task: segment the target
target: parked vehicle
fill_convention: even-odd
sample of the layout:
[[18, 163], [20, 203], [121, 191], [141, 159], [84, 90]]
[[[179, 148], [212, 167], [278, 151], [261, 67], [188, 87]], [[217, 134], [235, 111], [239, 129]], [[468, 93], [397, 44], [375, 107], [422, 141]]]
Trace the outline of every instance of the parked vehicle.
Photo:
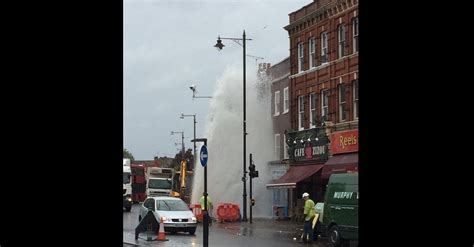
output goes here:
[[173, 189], [173, 185], [174, 181], [175, 173], [174, 169], [170, 168], [152, 167], [147, 168], [147, 174], [146, 193], [147, 197], [160, 196], [174, 196]]
[[123, 206], [127, 212], [131, 212], [132, 203], [132, 199], [131, 195], [132, 193], [131, 180], [131, 176], [130, 159], [125, 159], [124, 157], [123, 162]]
[[149, 197], [140, 205], [139, 222], [147, 215], [149, 209], [151, 209], [159, 222], [162, 217], [163, 219], [164, 227], [164, 231], [173, 233], [180, 232], [187, 232], [192, 235], [194, 235], [197, 227], [197, 221], [196, 217], [185, 202], [182, 199], [174, 197]]
[[349, 243], [350, 240], [358, 240], [358, 173], [343, 173], [339, 174], [332, 174], [328, 183], [326, 192], [323, 213], [323, 227], [329, 237], [330, 244], [334, 247], [339, 247]]
[[131, 173], [132, 177], [131, 181], [132, 193], [132, 201], [135, 203], [142, 202], [145, 200], [146, 196], [146, 168], [145, 164], [131, 164]]

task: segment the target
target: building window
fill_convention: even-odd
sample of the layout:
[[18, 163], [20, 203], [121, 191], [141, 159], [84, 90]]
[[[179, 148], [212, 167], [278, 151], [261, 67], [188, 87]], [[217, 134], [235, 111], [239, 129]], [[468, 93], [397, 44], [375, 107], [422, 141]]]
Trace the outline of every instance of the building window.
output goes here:
[[278, 189], [276, 190], [274, 190], [273, 193], [273, 204], [278, 204], [280, 201], [280, 190]]
[[345, 28], [344, 24], [341, 24], [338, 29], [338, 37], [339, 45], [338, 54], [339, 58], [343, 57], [345, 54], [344, 55], [345, 45]]
[[289, 110], [289, 92], [288, 87], [285, 87], [284, 90], [284, 109], [283, 113], [287, 113]]
[[339, 87], [339, 121], [342, 122], [346, 121], [347, 118], [346, 113], [346, 99], [345, 92], [346, 88], [344, 84], [340, 84]]
[[[276, 218], [287, 217], [287, 212], [284, 211], [286, 210], [281, 210], [281, 207], [287, 207], [288, 203], [288, 198], [287, 194], [288, 194], [287, 189], [272, 189], [273, 193], [273, 199], [272, 204], [274, 207], [272, 217]], [[287, 171], [283, 170], [283, 174], [287, 173], [285, 172]]]
[[298, 113], [299, 111], [298, 118], [298, 124], [299, 130], [303, 130], [304, 128], [304, 96], [299, 96], [298, 101]]
[[303, 66], [304, 58], [304, 46], [302, 42], [298, 44], [298, 72], [300, 72], [304, 70]]
[[275, 106], [274, 112], [274, 116], [278, 116], [280, 113], [280, 91], [275, 91], [274, 108]]
[[310, 128], [315, 128], [316, 126], [316, 120], [317, 114], [316, 107], [317, 97], [316, 93], [311, 93], [310, 96]]
[[316, 45], [315, 38], [313, 37], [309, 39], [309, 67], [311, 68], [316, 66], [316, 54], [315, 49], [316, 51]]
[[358, 17], [357, 17], [352, 20], [353, 39], [353, 53], [354, 53], [358, 52], [358, 43], [359, 45], [358, 38], [358, 33], [359, 29], [358, 24]]
[[353, 84], [353, 101], [354, 115], [354, 119], [358, 119], [358, 97], [358, 80], [354, 80], [352, 84]]
[[275, 134], [275, 152], [277, 159], [281, 159], [280, 154], [280, 134]]
[[[274, 180], [278, 179], [283, 176], [286, 172], [286, 170], [282, 169], [276, 169], [272, 171], [272, 179]], [[276, 188], [275, 190], [277, 190]]]
[[284, 139], [283, 137], [284, 141], [283, 139], [284, 150], [283, 159], [287, 159], [289, 158], [288, 155], [288, 144], [286, 142], [286, 135], [283, 135]]
[[321, 116], [322, 118], [326, 117], [325, 121], [329, 120], [327, 118], [329, 106], [328, 108], [328, 98], [329, 92], [326, 88], [326, 90], [322, 90], [321, 95], [322, 95], [321, 98]]
[[328, 34], [327, 32], [323, 32], [322, 34], [321, 32], [321, 63], [323, 64], [328, 62], [329, 61], [328, 56]]

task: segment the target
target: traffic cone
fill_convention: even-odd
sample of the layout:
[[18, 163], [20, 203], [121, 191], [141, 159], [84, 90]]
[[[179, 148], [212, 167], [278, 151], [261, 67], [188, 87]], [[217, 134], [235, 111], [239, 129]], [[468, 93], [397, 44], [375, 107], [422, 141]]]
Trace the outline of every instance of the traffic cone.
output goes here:
[[164, 218], [160, 217], [160, 222], [158, 236], [157, 240], [160, 241], [167, 241], [170, 239], [166, 239], [164, 227], [163, 219]]

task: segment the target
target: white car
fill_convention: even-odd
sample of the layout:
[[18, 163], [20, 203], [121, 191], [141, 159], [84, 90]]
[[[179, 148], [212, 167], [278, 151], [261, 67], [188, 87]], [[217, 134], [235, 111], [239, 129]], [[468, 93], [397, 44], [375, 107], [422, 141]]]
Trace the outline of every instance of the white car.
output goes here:
[[195, 216], [191, 210], [185, 202], [181, 198], [167, 197], [160, 196], [158, 197], [148, 197], [140, 206], [139, 221], [146, 216], [150, 207], [159, 223], [162, 216], [165, 230], [167, 232], [175, 233], [180, 231], [185, 232], [189, 232], [189, 234], [194, 235], [197, 227], [197, 220]]

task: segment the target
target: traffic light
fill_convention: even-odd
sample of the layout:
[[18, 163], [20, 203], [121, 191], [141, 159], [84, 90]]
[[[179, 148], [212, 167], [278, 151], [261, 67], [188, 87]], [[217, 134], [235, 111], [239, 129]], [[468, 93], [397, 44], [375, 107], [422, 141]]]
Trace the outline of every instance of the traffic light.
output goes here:
[[250, 172], [249, 173], [250, 177], [253, 178], [259, 177], [258, 176], [258, 171], [255, 170], [255, 166], [252, 162], [249, 167]]
[[254, 178], [258, 177], [258, 171], [254, 171], [252, 175], [251, 173], [251, 177]]

